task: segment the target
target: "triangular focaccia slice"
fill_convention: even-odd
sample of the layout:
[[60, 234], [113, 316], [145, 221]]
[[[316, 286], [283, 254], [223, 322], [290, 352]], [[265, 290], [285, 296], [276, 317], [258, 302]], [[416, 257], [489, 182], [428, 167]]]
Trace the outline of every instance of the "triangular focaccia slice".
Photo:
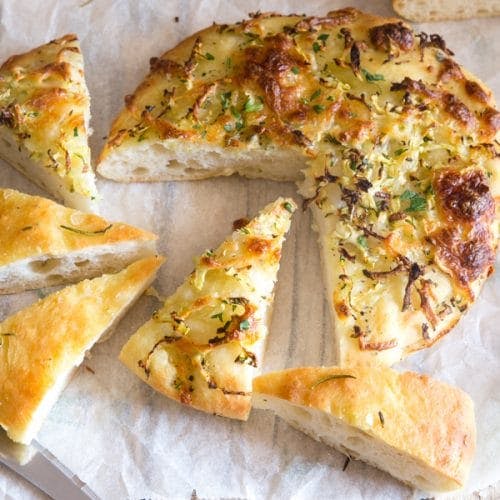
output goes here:
[[113, 328], [128, 309], [153, 280], [157, 270], [163, 261], [162, 257], [153, 256], [137, 261], [119, 273], [106, 275], [69, 286], [38, 301], [4, 320], [0, 325], [0, 352], [2, 359], [0, 366], [0, 424], [12, 440], [27, 444], [34, 438], [44, 419], [68, 381], [73, 369], [81, 363], [85, 354], [99, 339]]
[[284, 237], [289, 228], [291, 216], [296, 207], [292, 200], [281, 198], [266, 207], [252, 220], [238, 229], [215, 250], [206, 251], [197, 261], [195, 270], [173, 295], [168, 298], [161, 309], [131, 337], [120, 353], [121, 361], [151, 387], [171, 398], [200, 410], [228, 417], [245, 420], [250, 410], [250, 395], [252, 379], [260, 370], [269, 325], [275, 285]]
[[[390, 365], [414, 351], [431, 345], [448, 332], [473, 301], [493, 267], [498, 231], [494, 200], [500, 197], [499, 145], [494, 139], [500, 126], [500, 114], [495, 109], [491, 91], [456, 63], [441, 36], [415, 33], [398, 19], [385, 19], [346, 8], [320, 17], [259, 15], [236, 25], [211, 26], [150, 63], [152, 70], [133, 95], [126, 98], [126, 108], [115, 121], [98, 168], [104, 176], [123, 181], [138, 180], [192, 179], [239, 172], [244, 175], [283, 179], [299, 179], [300, 191], [313, 211], [319, 228], [329, 301], [336, 326], [338, 361], [341, 365], [376, 360]], [[299, 174], [307, 164], [304, 181]]]
[[96, 276], [105, 272], [116, 272], [136, 260], [155, 253], [156, 235], [146, 231], [121, 223], [111, 223], [97, 215], [89, 214], [70, 209], [44, 198], [29, 195], [8, 189], [0, 189], [0, 294], [21, 292], [20, 291], [71, 282]]
[[317, 440], [332, 446], [352, 458], [359, 459], [385, 471], [413, 487], [430, 492], [444, 492], [462, 487], [467, 479], [474, 455], [476, 436], [473, 402], [463, 391], [423, 375], [411, 372], [399, 373], [387, 367], [359, 367], [354, 368], [322, 367], [297, 368], [266, 374], [256, 378], [253, 383], [253, 403], [256, 408], [271, 409], [291, 425]]
[[76, 35], [67, 35], [21, 55], [11, 56], [0, 68], [0, 157], [27, 176], [31, 180], [69, 206], [86, 211], [97, 211], [97, 192], [91, 164], [88, 142], [90, 111], [89, 95], [84, 78], [83, 59]]

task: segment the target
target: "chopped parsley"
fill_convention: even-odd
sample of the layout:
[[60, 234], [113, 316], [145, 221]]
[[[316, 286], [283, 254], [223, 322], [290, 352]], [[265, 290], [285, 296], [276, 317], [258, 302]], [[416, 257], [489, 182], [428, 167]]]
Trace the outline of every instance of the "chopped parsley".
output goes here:
[[239, 329], [242, 330], [248, 330], [250, 327], [250, 322], [246, 319], [241, 322], [240, 321]]
[[396, 155], [394, 156], [400, 156], [405, 152], [409, 150], [406, 148], [401, 148], [397, 150], [396, 150], [394, 154]]
[[317, 104], [313, 106], [314, 111], [319, 114], [320, 113], [325, 110], [325, 106], [320, 104]]
[[283, 206], [288, 212], [293, 213], [293, 207], [291, 203], [287, 202], [286, 201], [283, 205]]
[[427, 203], [426, 199], [417, 193], [409, 190], [407, 190], [400, 196], [400, 200], [409, 201], [409, 206], [403, 210], [408, 213], [422, 211], [427, 208]]
[[73, 131], [73, 135], [74, 137], [78, 137], [79, 133], [78, 135], [78, 128], [76, 127], [74, 127]]
[[321, 95], [321, 89], [318, 89], [311, 95], [310, 100], [311, 101], [317, 98]]
[[222, 109], [225, 110], [228, 108], [229, 108], [231, 100], [232, 93], [233, 92], [229, 91], [221, 94], [220, 98], [221, 100]]
[[322, 34], [318, 36], [318, 40], [320, 40], [325, 44], [327, 39], [328, 39], [330, 35], [325, 33], [323, 34]]
[[233, 106], [231, 106], [230, 109], [232, 115], [236, 120], [235, 126], [236, 130], [240, 130], [242, 129], [244, 125], [242, 116], [240, 112]]
[[206, 58], [204, 59], [210, 60], [214, 60], [215, 58], [211, 53], [207, 52], [208, 53], [205, 53], [204, 57]]
[[244, 108], [244, 112], [248, 113], [249, 112], [257, 112], [262, 110], [264, 106], [263, 105], [263, 101], [261, 97], [258, 97], [258, 100], [254, 100], [253, 96], [248, 96], [247, 100], [245, 103]]
[[225, 131], [229, 133], [230, 132], [234, 129], [233, 128], [231, 124], [225, 124], [223, 127]]
[[366, 236], [362, 235], [361, 235], [357, 237], [357, 242], [361, 247], [366, 249], [368, 248], [368, 244]]
[[296, 66], [295, 66], [291, 68], [292, 73], [295, 73], [293, 74], [298, 75], [300, 72], [299, 68]]
[[382, 74], [372, 73], [368, 72], [367, 70], [362, 68], [362, 73], [365, 78], [368, 82], [382, 81], [386, 80]]
[[313, 51], [316, 53], [320, 51], [321, 49], [321, 47], [319, 43], [318, 42], [314, 42], [312, 45]]
[[220, 322], [223, 322], [223, 313], [222, 312], [215, 314], [209, 317], [212, 319], [219, 319]]

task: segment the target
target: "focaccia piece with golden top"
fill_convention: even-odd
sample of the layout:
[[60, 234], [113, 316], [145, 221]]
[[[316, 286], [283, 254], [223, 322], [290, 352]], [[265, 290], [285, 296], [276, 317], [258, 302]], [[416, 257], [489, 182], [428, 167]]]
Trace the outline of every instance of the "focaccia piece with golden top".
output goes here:
[[121, 223], [112, 223], [96, 215], [84, 213], [65, 207], [45, 198], [29, 195], [10, 189], [0, 189], [0, 294], [15, 293], [25, 290], [72, 282], [106, 273], [119, 271], [134, 261], [147, 256], [154, 255], [157, 236], [149, 232]]
[[84, 77], [83, 59], [77, 37], [70, 34], [23, 54], [10, 57], [0, 68], [0, 158], [6, 161], [56, 198], [69, 206], [85, 211], [96, 211], [98, 198], [88, 142], [90, 111], [90, 100]]
[[46, 416], [62, 391], [74, 369], [82, 362], [85, 354], [102, 336], [110, 333], [127, 310], [150, 284], [164, 259], [156, 255], [135, 262], [117, 274], [108, 274], [70, 286], [48, 296], [7, 318], [0, 325], [0, 352], [2, 359], [0, 366], [0, 425], [14, 441], [27, 444], [34, 438]]
[[151, 63], [151, 72], [133, 95], [126, 98], [126, 106], [113, 125], [98, 168], [102, 175], [119, 181], [192, 179], [237, 173], [252, 177], [297, 180], [306, 205], [312, 207], [321, 243], [328, 299], [336, 325], [336, 342], [339, 365], [377, 361], [389, 365], [422, 348], [429, 347], [446, 334], [475, 300], [485, 279], [492, 273], [497, 243], [500, 182], [498, 133], [500, 120], [491, 91], [453, 59], [453, 54], [438, 34], [416, 33], [399, 19], [378, 17], [352, 9], [344, 9], [319, 17], [260, 14], [235, 25], [215, 25], [196, 34]]
[[290, 225], [291, 216], [296, 207], [292, 200], [281, 198], [266, 207], [253, 219], [239, 228], [215, 250], [206, 251], [198, 260], [194, 271], [172, 296], [167, 299], [161, 309], [130, 338], [120, 353], [120, 360], [141, 379], [156, 390], [177, 401], [203, 411], [246, 421], [250, 408], [252, 378], [260, 371], [269, 325], [274, 292], [283, 241]]
[[253, 383], [253, 405], [257, 408], [272, 410], [291, 425], [317, 440], [334, 447], [351, 458], [359, 459], [385, 471], [411, 486], [429, 492], [451, 491], [462, 487], [467, 479], [474, 455], [476, 436], [473, 402], [468, 395], [459, 389], [417, 373], [410, 372], [400, 373], [386, 367], [358, 367], [353, 368], [325, 367], [296, 368], [265, 374], [256, 378]]

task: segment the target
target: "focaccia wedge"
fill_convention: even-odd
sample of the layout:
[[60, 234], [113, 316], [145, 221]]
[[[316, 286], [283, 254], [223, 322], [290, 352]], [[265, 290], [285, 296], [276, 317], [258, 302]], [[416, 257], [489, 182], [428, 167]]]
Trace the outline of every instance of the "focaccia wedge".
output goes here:
[[283, 241], [290, 225], [291, 216], [296, 207], [292, 200], [281, 198], [266, 207], [253, 219], [240, 227], [215, 250], [208, 250], [197, 260], [195, 270], [171, 297], [167, 298], [162, 308], [130, 338], [120, 353], [120, 360], [139, 377], [156, 390], [177, 401], [203, 411], [246, 421], [250, 410], [252, 378], [260, 371], [269, 325], [274, 292]]
[[0, 68], [0, 158], [6, 161], [56, 198], [69, 206], [85, 211], [97, 211], [97, 193], [88, 142], [90, 111], [90, 100], [84, 77], [83, 59], [77, 37], [70, 34], [23, 54], [10, 57]]
[[461, 488], [466, 482], [474, 456], [476, 437], [473, 401], [461, 390], [423, 375], [411, 372], [399, 373], [389, 368], [380, 366], [359, 366], [355, 368], [323, 367], [295, 368], [263, 375], [256, 378], [253, 384], [253, 407], [272, 410], [291, 425], [317, 440], [334, 447], [351, 458], [359, 459], [385, 471], [411, 486], [429, 492], [444, 492]]
[[119, 271], [134, 261], [147, 256], [154, 255], [157, 236], [149, 232], [121, 223], [112, 223], [96, 215], [84, 213], [65, 207], [45, 198], [29, 195], [10, 189], [0, 189], [0, 294], [21, 292], [21, 291], [72, 282], [106, 273]]
[[499, 142], [500, 114], [495, 108], [491, 91], [456, 62], [440, 35], [415, 32], [398, 19], [377, 17], [354, 9], [343, 9], [317, 17], [258, 14], [236, 25], [215, 25], [196, 34], [151, 63], [151, 71], [133, 95], [126, 97], [126, 106], [113, 125], [97, 169], [103, 176], [120, 181], [195, 179], [238, 172], [245, 176], [297, 181], [305, 204], [313, 209], [325, 270], [325, 286], [336, 328], [337, 361], [340, 365], [377, 361], [390, 365], [443, 337], [473, 302], [486, 278], [492, 273], [498, 236], [498, 199], [500, 195]]
[[75, 367], [81, 363], [87, 351], [103, 336], [110, 333], [127, 310], [150, 284], [164, 259], [156, 255], [135, 262], [117, 274], [109, 274], [69, 286], [44, 298], [7, 318], [0, 325], [0, 351], [2, 358], [0, 365], [0, 425], [14, 441], [27, 444], [34, 438], [46, 416], [64, 388]]

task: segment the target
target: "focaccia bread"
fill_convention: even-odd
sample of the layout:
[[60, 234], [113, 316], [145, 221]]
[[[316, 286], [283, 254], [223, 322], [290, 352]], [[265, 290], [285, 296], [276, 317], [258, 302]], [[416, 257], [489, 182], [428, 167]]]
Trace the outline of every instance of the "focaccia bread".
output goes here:
[[317, 440], [334, 447], [351, 458], [359, 459], [385, 471], [411, 486], [429, 492], [444, 492], [461, 488], [467, 479], [474, 455], [476, 436], [473, 403], [469, 396], [459, 389], [413, 372], [399, 373], [387, 367], [359, 367], [354, 368], [322, 367], [297, 368], [266, 374], [256, 378], [253, 384], [253, 403], [256, 408], [271, 409], [291, 425]]
[[420, 349], [430, 346], [445, 335], [474, 301], [485, 279], [493, 270], [498, 231], [497, 199], [500, 195], [499, 145], [500, 113], [495, 109], [492, 94], [481, 82], [456, 63], [440, 35], [417, 34], [398, 19], [381, 18], [348, 8], [317, 17], [258, 14], [236, 25], [216, 25], [199, 32], [159, 58], [151, 59], [151, 72], [133, 95], [126, 97], [126, 106], [114, 123], [98, 167], [99, 173], [117, 181], [191, 179], [238, 173], [248, 176], [297, 181], [306, 205], [312, 207], [322, 249], [327, 295], [336, 325], [336, 342], [339, 365], [377, 360], [389, 365]]
[[250, 411], [252, 378], [260, 371], [269, 325], [275, 285], [284, 237], [289, 228], [291, 216], [296, 207], [292, 200], [281, 198], [266, 207], [251, 221], [237, 221], [239, 228], [215, 250], [206, 251], [197, 261], [195, 269], [173, 295], [167, 298], [162, 308], [130, 338], [120, 353], [120, 360], [140, 378], [158, 391], [173, 399], [197, 409], [227, 417], [246, 420]]
[[94, 174], [91, 165], [88, 142], [90, 111], [90, 100], [84, 77], [83, 59], [76, 35], [67, 35], [21, 55], [11, 56], [0, 68], [0, 158], [6, 161], [56, 198], [71, 207], [86, 211], [97, 211], [97, 193]]
[[69, 286], [44, 298], [7, 318], [0, 325], [0, 352], [2, 359], [0, 366], [0, 425], [14, 441], [27, 444], [34, 438], [43, 421], [68, 381], [73, 369], [81, 363], [85, 354], [101, 337], [109, 332], [153, 280], [157, 271], [164, 259], [156, 255], [135, 262], [117, 274], [110, 274]]
[[155, 247], [157, 236], [149, 232], [121, 223], [112, 223], [96, 215], [84, 213], [65, 207], [45, 198], [32, 196], [9, 189], [0, 189], [0, 294], [15, 293], [25, 290], [77, 281], [104, 273], [116, 272], [138, 259], [155, 254]]
[[421, 22], [425, 22], [441, 20], [450, 20], [496, 16], [500, 15], [500, 0], [477, 0], [472, 2], [468, 0], [393, 0], [392, 3], [394, 10], [403, 17], [412, 21]]

